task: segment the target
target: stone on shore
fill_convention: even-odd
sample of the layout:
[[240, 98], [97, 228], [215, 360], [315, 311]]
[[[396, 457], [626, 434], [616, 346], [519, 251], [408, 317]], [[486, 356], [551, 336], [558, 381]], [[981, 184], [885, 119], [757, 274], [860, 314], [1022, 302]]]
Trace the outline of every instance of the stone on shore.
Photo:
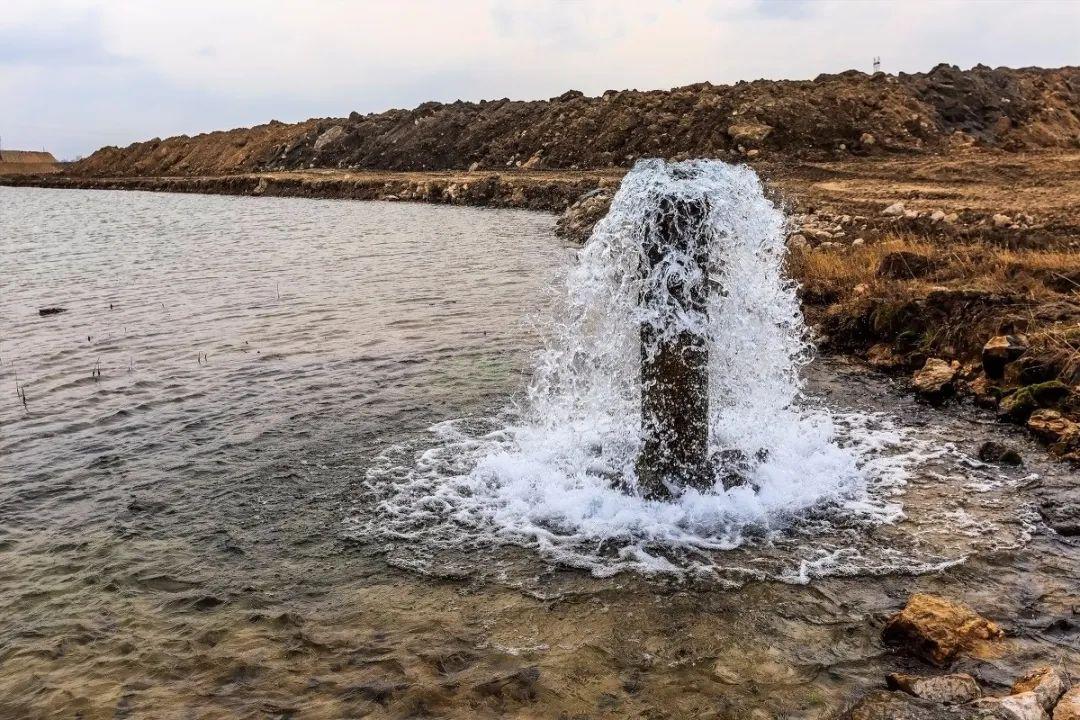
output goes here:
[[966, 607], [937, 596], [926, 594], [916, 594], [911, 597], [904, 609], [889, 619], [882, 633], [883, 640], [888, 644], [898, 646], [931, 663], [940, 666], [947, 664], [962, 652], [978, 655], [989, 655], [1004, 636], [1003, 630], [997, 625]]
[[977, 683], [970, 675], [963, 673], [927, 677], [895, 673], [887, 676], [887, 684], [891, 689], [900, 690], [916, 697], [945, 704], [957, 704], [971, 701], [981, 697], [982, 693]]
[[1080, 685], [1076, 685], [1066, 692], [1058, 701], [1053, 712], [1053, 720], [1080, 720]]
[[928, 358], [923, 368], [915, 372], [913, 376], [914, 389], [919, 396], [932, 402], [939, 402], [953, 393], [955, 388], [954, 382], [959, 370], [959, 365], [955, 360], [951, 363], [938, 358]]
[[603, 189], [596, 189], [583, 195], [575, 202], [567, 208], [557, 222], [557, 230], [558, 234], [583, 243], [589, 238], [596, 223], [607, 214], [612, 198], [611, 194]]
[[1040, 666], [1029, 671], [1015, 681], [1011, 689], [1013, 695], [1030, 691], [1035, 694], [1041, 706], [1048, 711], [1052, 710], [1068, 687], [1062, 675], [1050, 666]]
[[1028, 692], [1000, 697], [986, 697], [972, 702], [970, 706], [981, 712], [978, 717], [992, 718], [996, 720], [1045, 720], [1048, 716], [1039, 702], [1034, 692]]
[[1060, 401], [1069, 395], [1070, 388], [1058, 380], [1030, 385], [1019, 389], [1001, 401], [999, 413], [1002, 417], [1019, 423], [1026, 423], [1029, 417], [1037, 410], [1056, 406]]
[[1030, 430], [1042, 439], [1050, 443], [1069, 442], [1080, 438], [1080, 425], [1063, 416], [1059, 411], [1048, 409], [1041, 409], [1033, 412], [1028, 419], [1027, 426]]
[[744, 144], [755, 144], [763, 142], [774, 130], [771, 126], [759, 123], [738, 123], [730, 126], [727, 131], [728, 135], [737, 143]]
[[1002, 335], [991, 338], [984, 346], [982, 352], [982, 361], [984, 369], [989, 378], [999, 379], [1004, 376], [1005, 366], [1017, 359], [1026, 352], [1029, 346], [1027, 338], [1021, 335]]

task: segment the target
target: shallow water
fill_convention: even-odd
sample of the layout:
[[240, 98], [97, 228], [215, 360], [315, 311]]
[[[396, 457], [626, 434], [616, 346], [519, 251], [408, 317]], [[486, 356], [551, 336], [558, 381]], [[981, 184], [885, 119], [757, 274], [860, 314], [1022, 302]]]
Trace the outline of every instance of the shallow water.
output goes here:
[[[430, 458], [428, 483], [446, 475], [444, 463], [469, 462], [454, 433], [476, 438], [505, 427], [508, 402], [519, 393], [540, 340], [532, 322], [574, 254], [552, 236], [553, 218], [533, 213], [398, 204], [0, 188], [0, 709], [0, 717], [297, 717], [523, 716], [824, 717], [899, 662], [877, 640], [880, 619], [917, 589], [945, 592], [1002, 621], [1013, 631], [1009, 656], [993, 663], [961, 663], [992, 685], [1034, 657], [1076, 663], [1077, 551], [1038, 522], [1036, 492], [1068, 478], [1023, 438], [966, 409], [939, 414], [903, 398], [887, 382], [836, 362], [817, 362], [807, 370], [807, 394], [838, 417], [840, 442], [882, 441], [867, 451], [883, 502], [903, 510], [888, 522], [850, 523], [810, 514], [730, 549], [657, 547], [676, 572], [604, 574], [491, 524], [401, 521], [385, 512], [404, 477]], [[981, 440], [1001, 436], [1021, 448], [1029, 463], [1019, 471], [988, 468], [970, 459]], [[49, 305], [68, 308], [60, 315], [38, 316]]]

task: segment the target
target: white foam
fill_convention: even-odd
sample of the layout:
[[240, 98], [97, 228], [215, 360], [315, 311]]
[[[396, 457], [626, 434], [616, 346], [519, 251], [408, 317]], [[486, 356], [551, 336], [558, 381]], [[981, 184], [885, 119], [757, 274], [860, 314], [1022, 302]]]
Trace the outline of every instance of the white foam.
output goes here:
[[[906, 474], [901, 435], [885, 418], [858, 414], [834, 417], [826, 408], [801, 396], [800, 368], [812, 357], [793, 285], [783, 274], [785, 216], [765, 197], [759, 178], [749, 169], [712, 161], [691, 161], [674, 165], [646, 159], [625, 177], [608, 214], [599, 224], [568, 274], [524, 401], [487, 432], [470, 422], [446, 423], [432, 429], [437, 441], [407, 470], [383, 459], [368, 478], [382, 499], [377, 518], [391, 534], [437, 544], [479, 537], [533, 547], [548, 557], [603, 575], [627, 569], [664, 573], [714, 565], [702, 555], [741, 546], [750, 528], [759, 537], [787, 527], [808, 509], [830, 507], [849, 522], [887, 522], [903, 517], [899, 507], [885, 497], [903, 484]], [[707, 201], [711, 271], [725, 291], [711, 293], [706, 316], [683, 313], [663, 318], [666, 327], [688, 328], [709, 338], [710, 444], [715, 449], [737, 449], [752, 460], [748, 484], [725, 490], [719, 480], [707, 493], [691, 489], [669, 502], [648, 500], [623, 488], [636, 486], [634, 466], [640, 446], [640, 323], [657, 321], [655, 310], [638, 305], [642, 282], [655, 283], [654, 292], [666, 292], [672, 273], [693, 272], [689, 263], [671, 262], [663, 279], [638, 277], [643, 237], [661, 194]]]

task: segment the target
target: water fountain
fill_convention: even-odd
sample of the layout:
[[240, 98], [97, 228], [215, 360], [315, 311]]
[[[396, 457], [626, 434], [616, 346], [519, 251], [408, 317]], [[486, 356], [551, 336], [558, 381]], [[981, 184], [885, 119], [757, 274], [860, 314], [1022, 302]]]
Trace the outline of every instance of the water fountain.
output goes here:
[[[650, 572], [711, 565], [711, 554], [740, 547], [750, 538], [791, 528], [809, 509], [834, 508], [845, 523], [897, 518], [897, 506], [868, 494], [866, 463], [890, 443], [883, 435], [854, 440], [825, 405], [802, 395], [802, 368], [813, 356], [793, 283], [785, 274], [785, 214], [766, 197], [761, 181], [750, 168], [702, 159], [677, 163], [642, 159], [624, 178], [608, 212], [569, 267], [549, 308], [550, 319], [524, 397], [496, 417], [441, 424], [434, 428], [435, 444], [418, 451], [414, 462], [391, 454], [379, 460], [369, 479], [374, 492], [386, 495], [370, 525], [371, 532], [411, 538], [414, 547], [477, 548], [505, 542], [532, 545], [551, 558], [603, 574], [634, 568]], [[791, 554], [778, 561], [800, 573], [800, 556]], [[859, 433], [861, 418], [840, 421]]]

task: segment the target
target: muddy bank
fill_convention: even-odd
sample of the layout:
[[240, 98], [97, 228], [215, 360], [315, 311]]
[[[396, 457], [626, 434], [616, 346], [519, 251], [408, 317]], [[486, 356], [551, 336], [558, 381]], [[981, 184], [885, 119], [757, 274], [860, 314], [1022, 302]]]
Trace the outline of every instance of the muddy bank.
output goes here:
[[526, 173], [396, 173], [309, 171], [190, 177], [133, 177], [99, 178], [71, 176], [22, 176], [0, 177], [0, 185], [73, 189], [99, 189], [278, 197], [297, 197], [366, 200], [410, 201], [479, 206], [504, 207], [560, 212], [588, 191], [616, 186], [621, 175], [594, 172]]

